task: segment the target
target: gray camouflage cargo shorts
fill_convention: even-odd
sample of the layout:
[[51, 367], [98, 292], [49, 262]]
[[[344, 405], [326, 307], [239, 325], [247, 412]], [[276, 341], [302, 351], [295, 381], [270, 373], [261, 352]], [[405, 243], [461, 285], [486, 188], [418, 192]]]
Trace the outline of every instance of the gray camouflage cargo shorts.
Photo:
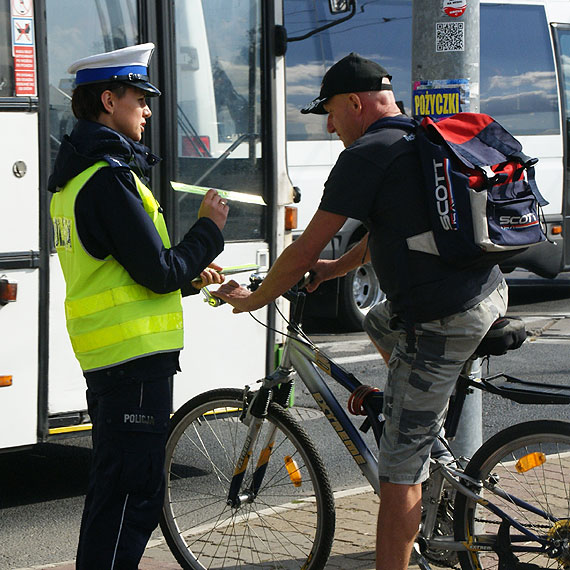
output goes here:
[[449, 400], [464, 362], [470, 357], [494, 321], [506, 314], [508, 299], [507, 284], [503, 281], [493, 293], [469, 310], [438, 320], [415, 324], [415, 341], [410, 352], [406, 333], [402, 323], [391, 313], [389, 301], [385, 301], [372, 308], [365, 318], [364, 329], [376, 344], [391, 354], [383, 411], [386, 420], [380, 444], [379, 459], [379, 477], [381, 481], [403, 484], [417, 484], [427, 479], [429, 474], [429, 454], [435, 438], [442, 428]]

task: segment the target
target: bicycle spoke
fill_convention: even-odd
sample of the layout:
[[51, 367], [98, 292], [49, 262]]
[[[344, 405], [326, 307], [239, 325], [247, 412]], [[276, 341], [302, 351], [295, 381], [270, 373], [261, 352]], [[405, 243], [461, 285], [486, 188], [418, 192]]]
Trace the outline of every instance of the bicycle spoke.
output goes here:
[[[503, 519], [483, 507], [461, 497], [456, 500], [457, 529], [463, 527], [466, 534], [474, 536], [476, 541], [484, 541], [499, 545], [504, 549], [503, 564], [514, 555], [521, 563], [535, 564], [540, 568], [564, 569], [570, 567], [570, 555], [567, 547], [570, 536], [570, 499], [567, 475], [570, 471], [570, 430], [567, 424], [546, 420], [522, 424], [508, 428], [487, 442], [473, 459], [465, 471], [473, 476], [476, 471], [486, 481], [483, 496], [547, 544], [543, 547], [539, 540], [532, 540], [511, 524], [508, 528], [508, 540], [504, 543], [499, 541], [498, 534]], [[499, 568], [499, 556], [494, 552], [478, 552], [475, 563], [470, 556], [459, 554], [463, 569], [495, 570]], [[546, 548], [552, 549], [552, 556], [547, 553]], [[562, 545], [561, 549], [555, 550], [558, 544]]]
[[[331, 547], [334, 518], [332, 492], [326, 482], [330, 498], [322, 500], [323, 483], [316, 480], [316, 464], [319, 477], [325, 476], [321, 461], [305, 450], [304, 446], [312, 446], [290, 415], [273, 403], [252, 448], [252, 456], [245, 472], [237, 504], [233, 507], [227, 506], [227, 497], [237, 459], [242, 452], [248, 428], [234, 416], [227, 414], [242, 403], [231, 400], [208, 401], [178, 424], [167, 448], [170, 458], [169, 483], [163, 530], [173, 552], [194, 568], [266, 568], [321, 569]], [[274, 443], [269, 459], [257, 473], [259, 487], [254, 494], [251, 490], [257, 462], [269, 442], [268, 437], [275, 428]], [[292, 479], [287, 469], [284, 457], [295, 459], [300, 478]], [[319, 514], [325, 504], [328, 510], [326, 517]], [[231, 390], [232, 394], [241, 398], [241, 392]], [[323, 527], [330, 528], [325, 534]]]

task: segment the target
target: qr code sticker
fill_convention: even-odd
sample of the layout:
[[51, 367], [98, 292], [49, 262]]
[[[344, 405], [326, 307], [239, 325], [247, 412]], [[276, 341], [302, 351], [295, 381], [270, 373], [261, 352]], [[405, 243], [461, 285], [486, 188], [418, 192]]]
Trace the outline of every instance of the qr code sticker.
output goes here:
[[449, 23], [436, 23], [436, 52], [443, 52], [464, 51], [465, 46], [464, 22], [451, 22]]

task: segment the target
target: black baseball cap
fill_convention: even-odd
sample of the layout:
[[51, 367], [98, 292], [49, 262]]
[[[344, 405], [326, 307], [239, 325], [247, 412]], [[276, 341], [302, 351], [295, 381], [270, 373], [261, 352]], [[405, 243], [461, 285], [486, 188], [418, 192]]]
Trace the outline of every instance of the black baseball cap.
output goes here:
[[324, 75], [319, 96], [301, 109], [301, 113], [327, 114], [324, 105], [328, 99], [335, 95], [345, 93], [353, 93], [369, 91], [392, 90], [392, 85], [388, 83], [381, 83], [384, 77], [392, 79], [384, 67], [353, 52], [336, 63]]

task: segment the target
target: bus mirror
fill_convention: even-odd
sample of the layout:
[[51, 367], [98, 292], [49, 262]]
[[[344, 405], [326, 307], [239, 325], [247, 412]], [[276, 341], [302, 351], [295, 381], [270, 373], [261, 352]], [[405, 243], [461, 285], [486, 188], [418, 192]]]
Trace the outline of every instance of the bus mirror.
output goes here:
[[356, 12], [356, 0], [329, 0], [329, 9], [332, 14], [351, 12], [344, 16], [327, 22], [327, 23], [300, 36], [292, 37], [287, 37], [287, 42], [292, 42], [304, 40], [316, 34], [334, 26], [336, 26], [352, 18]]
[[330, 13], [334, 14], [343, 13], [347, 12], [351, 10], [351, 5], [357, 1], [355, 0], [329, 0]]

